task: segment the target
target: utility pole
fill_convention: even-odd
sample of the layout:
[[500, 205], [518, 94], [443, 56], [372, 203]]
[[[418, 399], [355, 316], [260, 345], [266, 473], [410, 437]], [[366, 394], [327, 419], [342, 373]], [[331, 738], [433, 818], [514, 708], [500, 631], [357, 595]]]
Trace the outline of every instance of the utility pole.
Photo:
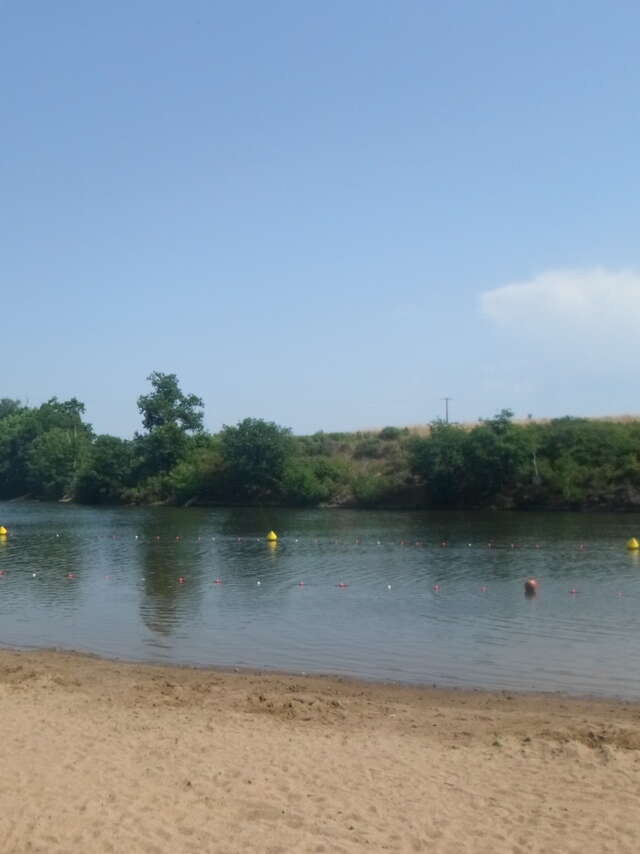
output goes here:
[[453, 398], [449, 397], [443, 397], [442, 400], [444, 400], [445, 404], [445, 423], [448, 424], [449, 422], [449, 401], [453, 400]]

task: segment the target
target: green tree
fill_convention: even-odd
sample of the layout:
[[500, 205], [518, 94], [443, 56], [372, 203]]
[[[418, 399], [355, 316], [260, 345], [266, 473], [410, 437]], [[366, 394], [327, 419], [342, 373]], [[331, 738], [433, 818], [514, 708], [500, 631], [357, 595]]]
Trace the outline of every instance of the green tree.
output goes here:
[[234, 497], [254, 500], [277, 496], [281, 491], [287, 464], [292, 455], [294, 447], [290, 429], [260, 419], [246, 418], [236, 426], [224, 426], [220, 436], [220, 447], [228, 486]]
[[[79, 462], [81, 449], [86, 446], [92, 435], [91, 427], [82, 420], [84, 405], [74, 397], [65, 402], [53, 397], [41, 406], [33, 408], [21, 407], [0, 420], [0, 496], [6, 498], [31, 493], [37, 496], [58, 497], [70, 487], [69, 474]], [[38, 439], [52, 430], [58, 431], [47, 439]]]
[[483, 504], [493, 499], [498, 495], [513, 491], [524, 468], [531, 479], [533, 472], [531, 467], [532, 451], [530, 436], [526, 429], [513, 424], [513, 411], [504, 408], [494, 418], [481, 421], [481, 425], [470, 431], [465, 452], [465, 462], [467, 474], [467, 498], [476, 503]]
[[27, 456], [28, 485], [32, 493], [47, 499], [57, 499], [70, 494], [75, 474], [82, 452], [87, 448], [89, 440], [85, 433], [78, 434], [60, 427], [53, 427], [38, 436], [31, 442]]
[[420, 477], [425, 486], [429, 503], [441, 506], [455, 506], [461, 504], [467, 489], [467, 472], [466, 449], [469, 438], [468, 432], [460, 426], [448, 423], [441, 419], [436, 419], [431, 425], [430, 435], [426, 437], [413, 437], [408, 442], [408, 449], [411, 472]]
[[177, 463], [171, 471], [168, 477], [168, 486], [175, 501], [180, 504], [202, 501], [213, 500], [217, 501], [224, 497], [223, 480], [223, 468], [220, 450], [220, 442], [218, 437], [207, 436], [202, 438], [191, 449], [185, 458]]
[[196, 433], [203, 430], [203, 400], [194, 394], [185, 395], [180, 389], [176, 375], [157, 372], [152, 372], [147, 378], [151, 383], [153, 390], [150, 394], [140, 396], [137, 402], [138, 408], [143, 418], [143, 427], [150, 432], [169, 425], [178, 427], [181, 431]]
[[640, 445], [637, 425], [596, 421], [580, 418], [566, 417], [552, 420], [540, 435], [539, 446], [547, 498], [576, 506], [616, 503], [616, 493], [623, 493], [631, 489], [637, 489], [640, 482], [639, 450]]
[[123, 490], [133, 485], [132, 477], [134, 460], [132, 442], [108, 435], [99, 435], [87, 451], [82, 461], [74, 482], [74, 496], [78, 502], [91, 504], [116, 503], [122, 499]]
[[148, 378], [153, 388], [150, 394], [140, 396], [137, 401], [138, 407], [143, 419], [143, 425], [147, 433], [135, 435], [135, 444], [138, 461], [138, 476], [142, 478], [167, 472], [185, 457], [194, 444], [193, 438], [203, 433], [203, 401], [194, 394], [185, 395], [180, 389], [176, 375], [153, 372]]
[[0, 420], [0, 498], [10, 498], [26, 494], [28, 490], [27, 454], [31, 443], [37, 434], [36, 424], [30, 412], [22, 412], [9, 415]]
[[0, 398], [0, 420], [10, 415], [16, 414], [24, 409], [20, 401], [9, 398]]

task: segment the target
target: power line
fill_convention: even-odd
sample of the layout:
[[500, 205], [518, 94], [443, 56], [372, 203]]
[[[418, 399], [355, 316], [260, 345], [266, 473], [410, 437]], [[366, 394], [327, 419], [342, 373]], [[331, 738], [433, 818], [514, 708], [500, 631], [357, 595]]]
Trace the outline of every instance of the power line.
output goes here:
[[445, 423], [449, 424], [449, 401], [453, 400], [453, 398], [451, 397], [442, 397], [444, 398], [440, 398], [445, 402]]

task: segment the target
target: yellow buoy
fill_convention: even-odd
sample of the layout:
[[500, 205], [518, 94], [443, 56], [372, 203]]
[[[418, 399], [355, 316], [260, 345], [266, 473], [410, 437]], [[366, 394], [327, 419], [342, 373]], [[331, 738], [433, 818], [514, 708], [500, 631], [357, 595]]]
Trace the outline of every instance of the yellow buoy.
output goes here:
[[277, 541], [278, 537], [276, 533], [272, 530], [270, 530], [266, 536], [266, 540], [269, 542], [273, 542]]
[[8, 531], [6, 527], [2, 525], [0, 525], [0, 536], [6, 536], [8, 535]]
[[636, 550], [640, 549], [640, 543], [637, 538], [633, 537], [627, 541], [627, 548], [630, 550]]

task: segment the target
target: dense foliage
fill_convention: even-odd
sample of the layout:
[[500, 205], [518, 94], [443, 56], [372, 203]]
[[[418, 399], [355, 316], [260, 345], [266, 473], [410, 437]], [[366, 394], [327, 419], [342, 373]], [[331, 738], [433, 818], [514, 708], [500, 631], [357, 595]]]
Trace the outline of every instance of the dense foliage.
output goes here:
[[396, 426], [363, 433], [319, 433], [309, 436], [294, 436], [289, 429], [261, 419], [248, 418], [213, 435], [203, 429], [203, 401], [195, 395], [182, 393], [176, 375], [153, 372], [148, 378], [152, 390], [137, 399], [143, 429], [129, 440], [107, 435], [96, 435], [84, 419], [84, 405], [74, 398], [63, 402], [54, 397], [38, 407], [28, 407], [13, 399], [0, 399], [0, 498], [66, 499], [91, 504], [156, 502], [315, 505], [325, 504], [370, 507], [630, 508], [640, 506], [640, 421], [619, 422], [566, 417], [545, 422], [515, 423], [508, 409], [471, 427], [436, 420], [422, 436]]

